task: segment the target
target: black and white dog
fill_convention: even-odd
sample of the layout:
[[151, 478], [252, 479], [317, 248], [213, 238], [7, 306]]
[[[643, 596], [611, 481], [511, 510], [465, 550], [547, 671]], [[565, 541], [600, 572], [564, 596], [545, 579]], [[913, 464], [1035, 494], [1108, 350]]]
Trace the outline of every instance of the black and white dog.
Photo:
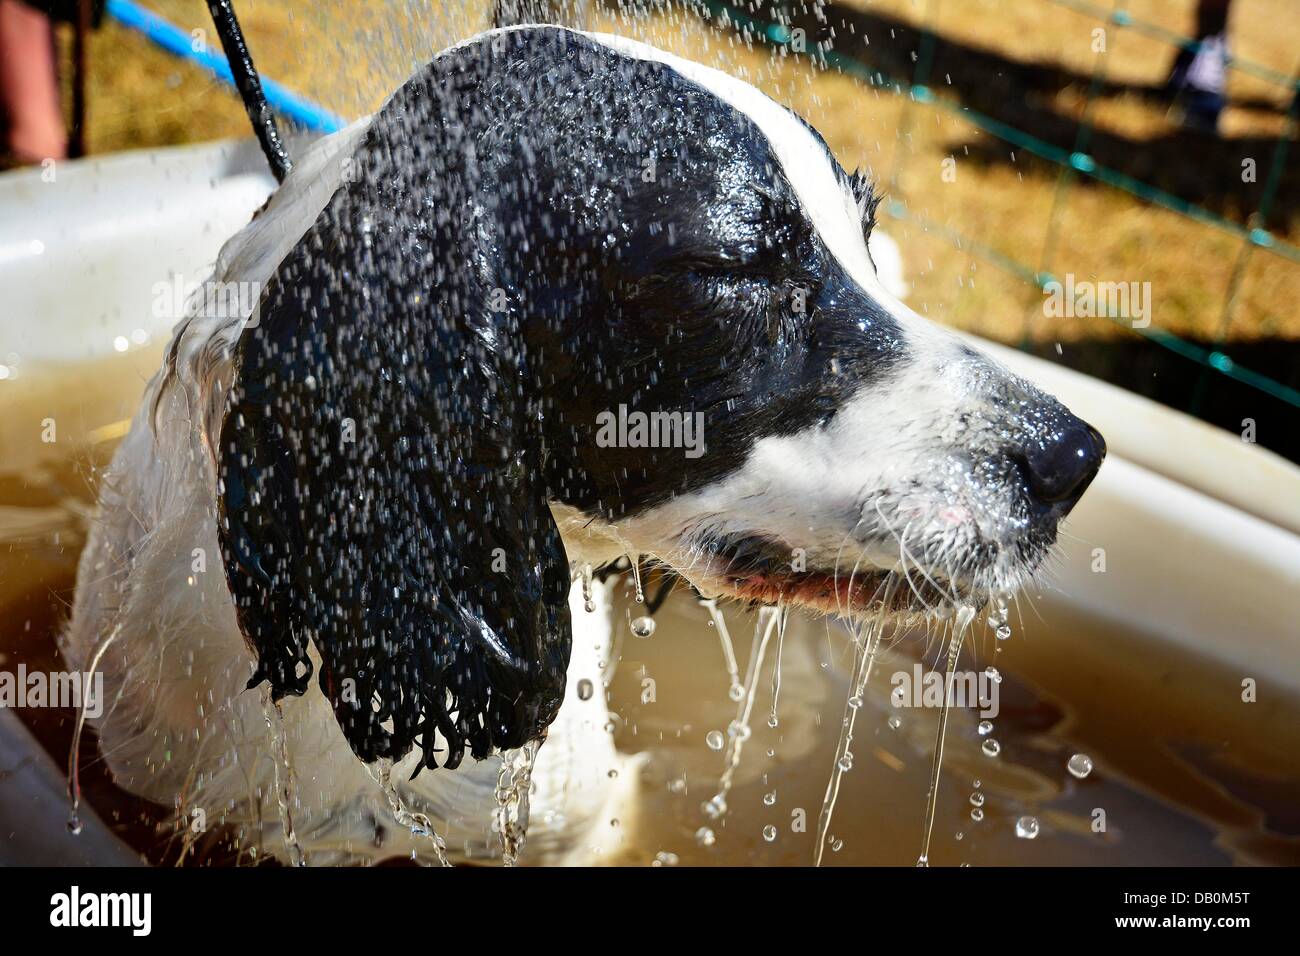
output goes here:
[[[574, 572], [630, 553], [672, 566], [705, 594], [851, 614], [936, 611], [1015, 590], [1038, 565], [1105, 454], [1100, 436], [1061, 405], [900, 305], [880, 285], [867, 246], [876, 201], [865, 178], [845, 174], [813, 128], [741, 80], [625, 39], [544, 26], [491, 31], [445, 52], [410, 79], [377, 114], [314, 146], [251, 224], [222, 250], [217, 280], [261, 283], [260, 305], [248, 321], [194, 314], [177, 329], [165, 362], [102, 486], [99, 520], [82, 560], [65, 655], [81, 668], [99, 651], [112, 705], [98, 724], [104, 755], [122, 786], [187, 814], [194, 808], [259, 833], [270, 853], [285, 854], [265, 696], [284, 701], [283, 748], [297, 778], [291, 802], [297, 839], [313, 863], [433, 852], [430, 842], [391, 827], [390, 801], [363, 765], [392, 761], [402, 803], [430, 816], [455, 856], [487, 856], [503, 754], [550, 734], [533, 771], [533, 860], [575, 859], [634, 773], [617, 775], [602, 693], [576, 693], [578, 679], [597, 681], [609, 642], [607, 608], [583, 612]], [[701, 454], [646, 441], [601, 442], [600, 423], [619, 411], [701, 417]]]

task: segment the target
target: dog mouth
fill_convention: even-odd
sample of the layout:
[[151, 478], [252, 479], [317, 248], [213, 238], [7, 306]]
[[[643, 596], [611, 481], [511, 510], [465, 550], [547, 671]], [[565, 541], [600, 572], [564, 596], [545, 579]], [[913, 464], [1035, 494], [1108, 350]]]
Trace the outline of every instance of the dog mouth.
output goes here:
[[800, 552], [782, 542], [762, 536], [745, 534], [716, 537], [704, 546], [704, 558], [689, 573], [698, 589], [747, 603], [761, 605], [794, 604], [826, 613], [854, 617], [877, 613], [949, 613], [956, 605], [980, 603], [977, 596], [959, 584], [918, 566], [897, 565], [886, 569], [848, 555], [831, 568], [804, 561]]

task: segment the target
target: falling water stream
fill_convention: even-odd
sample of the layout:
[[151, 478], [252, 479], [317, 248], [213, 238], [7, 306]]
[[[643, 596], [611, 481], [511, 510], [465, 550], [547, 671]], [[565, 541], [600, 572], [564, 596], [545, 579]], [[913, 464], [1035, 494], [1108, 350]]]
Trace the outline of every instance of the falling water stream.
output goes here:
[[402, 799], [392, 779], [393, 761], [382, 758], [373, 765], [367, 765], [367, 771], [380, 785], [387, 799], [391, 812], [399, 824], [407, 828], [416, 837], [428, 839], [432, 843], [435, 856], [442, 867], [451, 867], [444, 840], [436, 831], [430, 819], [425, 814], [411, 810]]
[[732, 641], [724, 618], [718, 607], [716, 597], [699, 602], [710, 612], [711, 622], [717, 631], [723, 652], [729, 679], [729, 696], [731, 700], [739, 702], [744, 698], [744, 688], [740, 681], [738, 665]]
[[701, 806], [706, 815], [719, 820], [727, 811], [727, 801], [745, 742], [751, 736], [750, 719], [755, 699], [757, 683], [768, 644], [774, 631], [783, 631], [787, 609], [779, 604], [773, 607], [759, 608], [756, 626], [741, 699], [738, 703], [736, 716], [729, 726], [724, 766], [717, 793]]
[[769, 728], [775, 728], [779, 725], [778, 707], [781, 685], [781, 678], [786, 628], [788, 617], [788, 609], [783, 608], [778, 618], [777, 631], [777, 646], [772, 681], [772, 691], [770, 712], [768, 722]]
[[635, 599], [637, 604], [644, 604], [645, 601], [643, 584], [640, 571], [640, 555], [633, 554], [628, 556], [631, 566], [631, 572], [635, 587]]
[[294, 800], [294, 788], [292, 767], [288, 755], [288, 745], [281, 708], [278, 703], [271, 700], [271, 688], [267, 687], [264, 699], [265, 718], [272, 745], [271, 754], [274, 771], [273, 777], [277, 804], [286, 848], [292, 867], [305, 867], [305, 855], [295, 829], [292, 808]]
[[594, 612], [596, 608], [593, 596], [593, 571], [592, 566], [588, 563], [584, 563], [581, 571], [582, 591], [584, 603], [584, 610], [589, 613]]
[[917, 862], [917, 866], [928, 866], [931, 839], [937, 804], [938, 790], [949, 712], [953, 702], [954, 690], [954, 673], [963, 640], [975, 615], [975, 608], [968, 606], [957, 608], [956, 618], [948, 645], [944, 678], [944, 695], [937, 728], [925, 813], [921, 854]]
[[532, 770], [541, 741], [531, 741], [520, 748], [506, 753], [499, 775], [495, 792], [497, 804], [494, 820], [502, 845], [502, 866], [515, 867], [525, 842], [529, 820]]
[[[68, 779], [69, 813], [67, 828], [74, 836], [82, 831], [82, 824], [79, 816], [81, 796], [79, 756], [80, 744], [90, 703], [89, 697], [93, 687], [93, 680], [87, 679], [84, 684], [81, 704], [76, 713], [73, 734], [68, 759]], [[88, 660], [86, 668], [87, 676], [97, 674], [104, 654], [120, 633], [120, 628], [116, 627], [95, 646]]]
[[[885, 615], [877, 615], [866, 624], [865, 635], [860, 627], [854, 631], [854, 671], [844, 712], [840, 737], [831, 774], [819, 816], [814, 865], [820, 866], [829, 837], [829, 830], [843, 775], [852, 765], [852, 755], [849, 749], [852, 743], [854, 725], [874, 662], [886, 619]], [[884, 587], [882, 606], [889, 607], [899, 586], [899, 578], [891, 577]]]

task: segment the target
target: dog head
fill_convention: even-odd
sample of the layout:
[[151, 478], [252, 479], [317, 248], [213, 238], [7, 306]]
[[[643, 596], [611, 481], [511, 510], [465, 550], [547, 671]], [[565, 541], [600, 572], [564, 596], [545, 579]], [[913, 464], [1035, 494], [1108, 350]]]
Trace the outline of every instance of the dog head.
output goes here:
[[811, 127], [743, 82], [630, 41], [535, 27], [493, 32], [443, 54], [406, 84], [371, 122], [351, 177], [279, 268], [238, 348], [236, 378], [219, 445], [223, 547], [241, 625], [276, 696], [306, 690], [310, 640], [322, 659], [321, 685], [359, 756], [399, 758], [419, 739], [427, 766], [485, 754], [541, 736], [562, 699], [569, 638], [569, 563], [644, 553], [674, 567], [707, 593], [863, 614], [898, 593], [897, 608], [930, 609], [1014, 588], [1036, 567], [1105, 454], [1099, 435], [1053, 400], [907, 310], [881, 287], [867, 247], [876, 202], [865, 179], [844, 173]]

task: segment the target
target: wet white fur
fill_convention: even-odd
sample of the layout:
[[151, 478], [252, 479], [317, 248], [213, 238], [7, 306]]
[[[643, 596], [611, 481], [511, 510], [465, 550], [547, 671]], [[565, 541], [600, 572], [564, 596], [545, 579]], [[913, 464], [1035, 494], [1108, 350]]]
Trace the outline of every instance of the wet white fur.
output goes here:
[[[102, 660], [110, 704], [97, 725], [105, 758], [120, 786], [173, 808], [188, 821], [202, 808], [210, 825], [223, 820], [244, 829], [245, 841], [283, 859], [285, 852], [275, 800], [263, 688], [244, 691], [254, 660], [239, 631], [221, 567], [215, 521], [216, 488], [212, 452], [231, 374], [230, 359], [243, 322], [194, 319], [177, 326], [175, 379], [151, 381], [136, 420], [103, 480], [98, 520], [82, 557], [72, 620], [61, 644], [71, 666], [82, 667], [102, 637], [116, 635]], [[684, 536], [702, 518], [740, 530], [764, 530], [809, 543], [829, 556], [856, 524], [864, 493], [935, 465], [936, 427], [962, 399], [960, 375], [936, 381], [955, 354], [950, 338], [907, 310], [885, 290], [871, 266], [854, 201], [835, 176], [822, 148], [790, 113], [742, 81], [623, 38], [588, 35], [626, 55], [663, 62], [750, 116], [767, 137], [826, 244], [855, 279], [898, 317], [918, 358], [886, 386], [865, 389], [829, 428], [759, 442], [737, 475], [622, 526], [581, 529], [581, 517], [556, 509], [569, 557], [577, 564], [637, 550], [680, 562], [690, 557]], [[601, 668], [611, 640], [607, 606], [598, 588], [599, 612], [589, 615], [572, 599], [575, 632], [568, 695], [539, 756], [526, 862], [545, 863], [609, 858], [611, 837], [634, 834], [636, 762], [615, 752], [608, 731]], [[284, 700], [286, 736], [296, 783], [295, 823], [310, 863], [369, 861], [413, 852], [432, 860], [429, 844], [396, 826], [378, 787], [352, 754], [322, 694], [313, 686], [303, 698]], [[255, 220], [224, 247], [213, 273], [218, 281], [264, 282], [324, 208], [367, 126], [365, 119], [311, 148]], [[455, 856], [475, 858], [492, 852], [490, 819], [500, 759], [426, 772], [401, 790], [412, 808], [430, 813]], [[858, 558], [892, 561], [885, 546], [867, 540]], [[575, 686], [585, 678], [598, 690], [587, 700], [579, 699]], [[193, 571], [196, 552], [205, 556], [206, 571]], [[414, 754], [393, 775], [404, 781]], [[373, 820], [387, 835], [377, 846]], [[159, 398], [156, 425], [149, 413]]]

